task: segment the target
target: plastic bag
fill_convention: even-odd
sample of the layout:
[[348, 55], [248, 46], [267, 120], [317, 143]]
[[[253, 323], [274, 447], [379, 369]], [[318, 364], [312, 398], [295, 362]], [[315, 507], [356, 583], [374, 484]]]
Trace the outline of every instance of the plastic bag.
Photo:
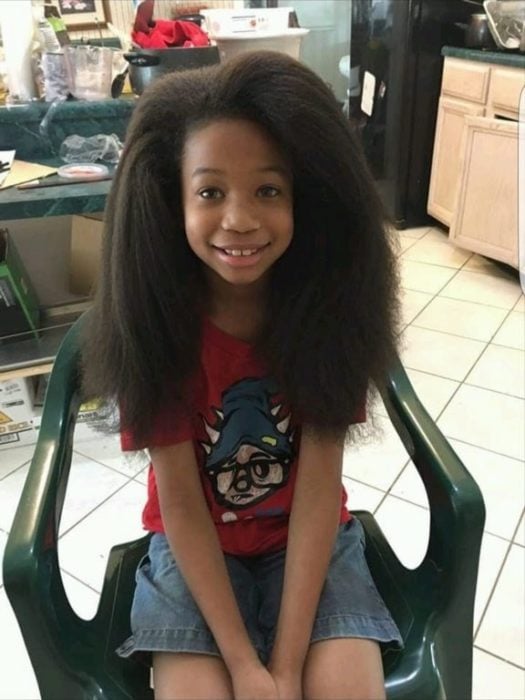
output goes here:
[[43, 75], [44, 85], [43, 89], [45, 101], [50, 102], [67, 99], [69, 92], [68, 78], [67, 73], [64, 55], [60, 53], [51, 53], [43, 52], [40, 65]]
[[110, 163], [117, 163], [119, 159], [120, 153], [123, 147], [122, 143], [116, 134], [107, 135], [105, 134], [99, 134], [89, 137], [80, 136], [75, 134], [67, 137], [61, 144], [59, 154], [62, 159], [68, 163], [104, 161]]

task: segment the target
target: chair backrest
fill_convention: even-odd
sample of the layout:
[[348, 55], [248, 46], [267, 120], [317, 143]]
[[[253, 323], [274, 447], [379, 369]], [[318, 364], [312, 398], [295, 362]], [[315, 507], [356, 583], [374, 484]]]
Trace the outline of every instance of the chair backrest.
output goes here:
[[93, 620], [83, 620], [73, 611], [65, 593], [58, 561], [58, 530], [71, 463], [74, 426], [80, 403], [79, 382], [80, 346], [84, 316], [69, 331], [57, 354], [47, 392], [38, 442], [7, 543], [3, 564], [5, 589], [19, 623], [43, 698], [68, 699], [74, 698], [120, 700], [135, 698], [138, 690], [142, 699], [150, 696], [148, 669], [134, 660], [119, 658], [113, 651], [129, 635], [129, 615], [134, 585], [134, 569], [147, 546], [148, 536], [113, 548], [110, 554], [98, 610]]

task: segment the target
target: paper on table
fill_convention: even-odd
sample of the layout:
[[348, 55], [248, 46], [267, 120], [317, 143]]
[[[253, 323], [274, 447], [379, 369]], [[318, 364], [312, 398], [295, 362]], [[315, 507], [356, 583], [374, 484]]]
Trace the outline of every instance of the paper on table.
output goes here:
[[[11, 150], [7, 151], [0, 151], [0, 163], [8, 163], [11, 167], [15, 154], [15, 150]], [[0, 187], [4, 181], [10, 173], [10, 169], [0, 172]]]
[[44, 177], [51, 174], [56, 173], [57, 169], [37, 163], [28, 162], [15, 159], [12, 163], [11, 168], [5, 180], [0, 185], [0, 189], [2, 189]]

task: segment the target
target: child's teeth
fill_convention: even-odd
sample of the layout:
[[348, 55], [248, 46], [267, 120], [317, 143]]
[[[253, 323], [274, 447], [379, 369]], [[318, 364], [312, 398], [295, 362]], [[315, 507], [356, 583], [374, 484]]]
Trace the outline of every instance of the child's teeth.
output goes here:
[[244, 250], [244, 251], [237, 249], [225, 249], [225, 251], [228, 255], [235, 256], [246, 256], [254, 254], [257, 250]]

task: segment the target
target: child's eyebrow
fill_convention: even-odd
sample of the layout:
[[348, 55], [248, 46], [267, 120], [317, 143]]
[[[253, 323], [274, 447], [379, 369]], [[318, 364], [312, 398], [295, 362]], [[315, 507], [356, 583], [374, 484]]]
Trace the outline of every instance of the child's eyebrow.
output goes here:
[[[257, 172], [261, 173], [272, 172], [279, 174], [286, 177], [290, 175], [289, 171], [284, 167], [277, 165], [268, 165], [257, 169]], [[204, 167], [197, 167], [193, 172], [191, 176], [192, 178], [197, 177], [203, 174], [213, 174], [217, 175], [224, 174], [224, 171], [216, 168]]]
[[203, 174], [220, 174], [224, 172], [219, 169], [203, 167], [197, 167], [193, 172], [191, 176], [192, 178]]

